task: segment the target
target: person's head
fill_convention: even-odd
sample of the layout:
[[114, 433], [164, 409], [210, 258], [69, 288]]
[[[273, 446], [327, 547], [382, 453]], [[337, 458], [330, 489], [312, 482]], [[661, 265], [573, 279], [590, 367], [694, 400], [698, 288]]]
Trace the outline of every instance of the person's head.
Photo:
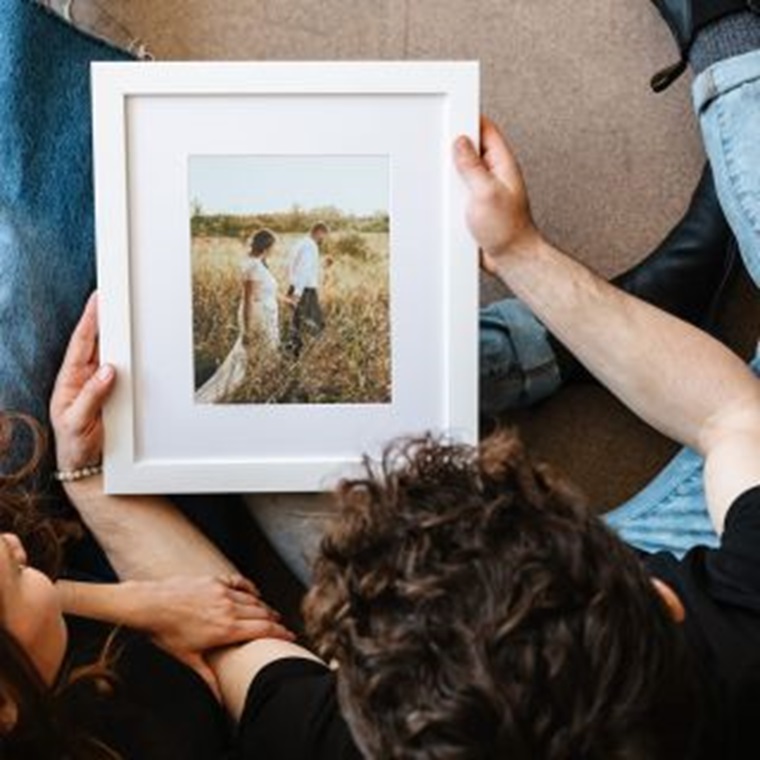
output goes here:
[[304, 605], [308, 631], [322, 657], [337, 662], [340, 704], [360, 748], [369, 758], [509, 758], [513, 760], [652, 760], [689, 756], [697, 703], [688, 654], [670, 610], [635, 554], [585, 509], [577, 492], [546, 466], [534, 466], [513, 434], [500, 433], [476, 448], [440, 442], [430, 437], [392, 446], [378, 466], [367, 461], [365, 477], [344, 482], [338, 489], [339, 513], [322, 544], [312, 588]]
[[312, 227], [310, 233], [313, 240], [319, 245], [321, 245], [329, 235], [329, 227], [323, 222], [317, 222]]
[[66, 631], [58, 596], [49, 576], [30, 564], [27, 551], [17, 533], [28, 534], [34, 532], [38, 534], [36, 543], [49, 542], [52, 548], [45, 550], [44, 565], [57, 565], [59, 542], [51, 525], [33, 525], [37, 514], [27, 488], [27, 481], [35, 470], [43, 451], [43, 440], [41, 430], [27, 418], [4, 415], [0, 419], [0, 442], [5, 443], [5, 448], [15, 442], [18, 446], [30, 449], [30, 457], [24, 466], [14, 472], [0, 475], [0, 532], [0, 561], [0, 626], [26, 653], [44, 682], [49, 685], [54, 683], [62, 663], [67, 641]]
[[[38, 425], [28, 418], [0, 412], [0, 466], [11, 459], [9, 448], [29, 449], [27, 461], [19, 467], [7, 466], [0, 468], [0, 530], [9, 532], [0, 533], [0, 753], [3, 758], [115, 758], [102, 744], [79, 733], [63, 719], [65, 695], [75, 679], [61, 678], [67, 642], [67, 632], [58, 597], [50, 579], [57, 572], [66, 529], [44, 514], [34, 495], [34, 479], [45, 448], [44, 438]], [[89, 670], [97, 677], [104, 675], [105, 668], [97, 667], [76, 673], [76, 678], [87, 679]]]
[[273, 232], [267, 229], [263, 229], [254, 233], [249, 240], [249, 255], [256, 258], [261, 258], [267, 255], [273, 247], [277, 239]]

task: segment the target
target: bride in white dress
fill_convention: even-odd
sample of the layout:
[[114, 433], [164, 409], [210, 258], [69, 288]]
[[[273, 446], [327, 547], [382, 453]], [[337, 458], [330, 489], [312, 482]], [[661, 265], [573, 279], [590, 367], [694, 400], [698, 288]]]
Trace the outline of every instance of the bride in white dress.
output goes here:
[[280, 344], [280, 333], [278, 299], [278, 284], [266, 264], [265, 257], [277, 241], [275, 235], [268, 230], [260, 230], [250, 239], [249, 254], [241, 268], [241, 299], [238, 311], [239, 334], [233, 348], [214, 374], [195, 394], [195, 402], [212, 404], [228, 402], [246, 382], [249, 367], [263, 356], [276, 352]]

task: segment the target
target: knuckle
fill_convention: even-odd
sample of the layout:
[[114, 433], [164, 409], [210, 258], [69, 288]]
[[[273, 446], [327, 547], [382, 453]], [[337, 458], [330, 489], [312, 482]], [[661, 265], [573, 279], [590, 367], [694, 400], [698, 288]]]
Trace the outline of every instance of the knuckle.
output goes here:
[[227, 589], [224, 583], [220, 580], [216, 580], [211, 582], [210, 589], [211, 592], [216, 598], [221, 600], [227, 598]]
[[261, 621], [254, 621], [251, 627], [252, 635], [259, 639], [263, 638], [267, 638], [272, 636], [271, 628], [269, 624], [265, 622]]
[[221, 587], [215, 587], [210, 590], [210, 595], [213, 600], [218, 603], [223, 603], [227, 598], [227, 594], [225, 588]]
[[221, 629], [221, 634], [224, 638], [228, 638], [234, 636], [238, 630], [238, 626], [236, 621], [232, 620], [227, 620], [224, 624]]

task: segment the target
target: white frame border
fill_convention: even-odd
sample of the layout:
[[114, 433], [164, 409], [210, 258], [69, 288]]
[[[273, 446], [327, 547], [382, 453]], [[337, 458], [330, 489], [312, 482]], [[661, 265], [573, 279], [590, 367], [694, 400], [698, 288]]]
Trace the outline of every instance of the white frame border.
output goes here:
[[[444, 134], [450, 146], [459, 134], [469, 135], [477, 144], [479, 129], [479, 64], [475, 62], [399, 62], [109, 63], [92, 63], [93, 118], [95, 169], [96, 231], [100, 299], [101, 359], [115, 366], [121, 379], [105, 412], [105, 487], [107, 493], [308, 492], [325, 490], [340, 471], [358, 464], [359, 459], [289, 459], [218, 462], [135, 462], [135, 426], [131, 374], [133, 355], [127, 162], [126, 104], [129, 97], [151, 95], [245, 95], [268, 94], [443, 95], [446, 99]], [[465, 190], [448, 156], [444, 199], [444, 244], [447, 368], [444, 378], [447, 418], [443, 431], [463, 442], [476, 442], [478, 432], [478, 349], [477, 332], [478, 286], [477, 248], [465, 225]]]

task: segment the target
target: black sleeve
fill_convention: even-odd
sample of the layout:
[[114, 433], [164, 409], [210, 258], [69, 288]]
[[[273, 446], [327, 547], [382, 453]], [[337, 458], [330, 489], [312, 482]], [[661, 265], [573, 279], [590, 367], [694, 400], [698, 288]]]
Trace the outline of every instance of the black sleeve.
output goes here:
[[737, 607], [760, 613], [760, 487], [756, 487], [742, 495], [732, 506], [727, 516], [720, 548], [707, 554], [705, 563], [710, 586], [710, 595], [714, 598]]
[[355, 746], [338, 706], [335, 678], [332, 672], [322, 664], [302, 658], [290, 658], [276, 661], [262, 669], [250, 686], [236, 741], [234, 757], [238, 760], [265, 758], [269, 760], [357, 760], [362, 757]]

